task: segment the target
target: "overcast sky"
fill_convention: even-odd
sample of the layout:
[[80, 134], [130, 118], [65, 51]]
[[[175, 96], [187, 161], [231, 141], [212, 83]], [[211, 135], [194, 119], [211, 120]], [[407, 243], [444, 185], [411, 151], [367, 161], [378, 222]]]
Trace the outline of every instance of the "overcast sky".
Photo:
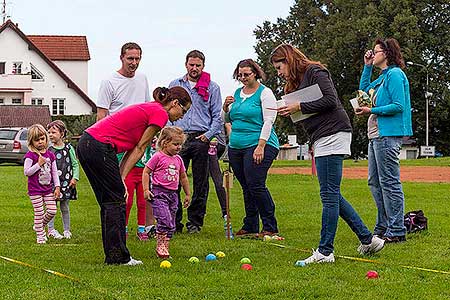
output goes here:
[[253, 48], [256, 42], [252, 31], [266, 20], [274, 22], [280, 17], [285, 19], [294, 0], [253, 0], [249, 1], [231, 0], [201, 0], [197, 1], [173, 0], [160, 1], [144, 0], [127, 1], [103, 0], [7, 0], [8, 11], [12, 21], [19, 24], [19, 28], [26, 34], [59, 35], [83, 35], [87, 36], [91, 59], [89, 63], [89, 96], [96, 102], [98, 89], [101, 80], [120, 68], [120, 48], [125, 42], [132, 41], [137, 42], [143, 49], [143, 57], [138, 71], [147, 74], [151, 91], [158, 86], [167, 86], [169, 82], [185, 73], [184, 61], [186, 53], [193, 49], [198, 49], [205, 53], [206, 58], [205, 69], [221, 87], [222, 98], [234, 92], [238, 84], [232, 78], [232, 73], [238, 61], [245, 58], [257, 58]]

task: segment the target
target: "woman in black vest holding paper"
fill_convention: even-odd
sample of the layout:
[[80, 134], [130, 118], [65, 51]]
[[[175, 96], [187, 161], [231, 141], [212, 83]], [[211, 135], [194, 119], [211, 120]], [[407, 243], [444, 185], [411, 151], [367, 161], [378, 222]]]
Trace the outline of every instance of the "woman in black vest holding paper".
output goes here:
[[349, 119], [339, 99], [329, 72], [320, 62], [310, 60], [300, 51], [291, 45], [283, 44], [275, 48], [271, 55], [270, 60], [277, 71], [279, 76], [286, 81], [284, 92], [288, 94], [304, 88], [316, 85], [320, 90], [318, 99], [313, 101], [299, 98], [297, 103], [289, 104], [278, 109], [278, 113], [284, 117], [299, 112], [303, 114], [313, 114], [301, 121], [310, 138], [310, 143], [313, 147], [320, 189], [320, 194], [323, 206], [322, 213], [322, 221], [321, 238], [319, 246], [310, 257], [301, 262], [305, 264], [325, 262], [334, 262], [334, 241], [339, 215], [348, 224], [358, 237], [361, 243], [357, 250], [362, 254], [368, 254], [380, 251], [384, 245], [384, 241], [371, 233], [351, 205], [345, 200], [340, 191], [344, 155], [350, 155], [350, 149], [352, 130]]

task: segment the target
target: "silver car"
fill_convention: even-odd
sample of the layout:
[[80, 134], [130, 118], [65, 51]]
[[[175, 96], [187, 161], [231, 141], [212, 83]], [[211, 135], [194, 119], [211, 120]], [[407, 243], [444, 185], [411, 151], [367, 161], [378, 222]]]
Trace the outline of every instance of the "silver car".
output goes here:
[[0, 163], [7, 162], [11, 162], [21, 164], [23, 164], [23, 158], [25, 154], [28, 150], [27, 143], [27, 128], [13, 127], [7, 128], [0, 128]]

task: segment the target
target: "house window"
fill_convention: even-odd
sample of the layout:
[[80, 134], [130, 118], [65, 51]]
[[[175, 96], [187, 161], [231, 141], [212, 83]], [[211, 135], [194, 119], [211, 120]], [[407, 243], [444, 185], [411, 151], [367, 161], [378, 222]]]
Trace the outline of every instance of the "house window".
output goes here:
[[0, 74], [5, 74], [5, 62], [0, 62]]
[[12, 104], [14, 105], [18, 105], [22, 104], [22, 99], [20, 98], [13, 98], [12, 100]]
[[43, 101], [43, 98], [32, 98], [31, 100], [31, 104], [34, 105], [42, 105]]
[[15, 74], [21, 74], [22, 72], [22, 62], [14, 62], [13, 64], [13, 68], [12, 73]]
[[55, 115], [64, 115], [65, 107], [65, 99], [63, 98], [53, 98], [52, 101], [52, 114]]
[[3, 105], [4, 103], [4, 99], [2, 98], [0, 98], [0, 105]]
[[44, 77], [42, 73], [32, 64], [31, 65], [31, 70], [32, 80], [35, 81], [44, 81]]

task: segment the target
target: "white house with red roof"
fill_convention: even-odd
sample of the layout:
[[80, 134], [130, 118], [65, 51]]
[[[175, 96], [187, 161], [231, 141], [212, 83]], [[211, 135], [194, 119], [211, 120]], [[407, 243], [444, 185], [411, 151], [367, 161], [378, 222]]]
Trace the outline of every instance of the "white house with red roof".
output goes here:
[[86, 36], [26, 35], [9, 19], [0, 28], [0, 110], [2, 105], [45, 105], [49, 107], [51, 115], [81, 115], [90, 114], [96, 111], [96, 104], [87, 96], [88, 84], [88, 63], [90, 56]]

